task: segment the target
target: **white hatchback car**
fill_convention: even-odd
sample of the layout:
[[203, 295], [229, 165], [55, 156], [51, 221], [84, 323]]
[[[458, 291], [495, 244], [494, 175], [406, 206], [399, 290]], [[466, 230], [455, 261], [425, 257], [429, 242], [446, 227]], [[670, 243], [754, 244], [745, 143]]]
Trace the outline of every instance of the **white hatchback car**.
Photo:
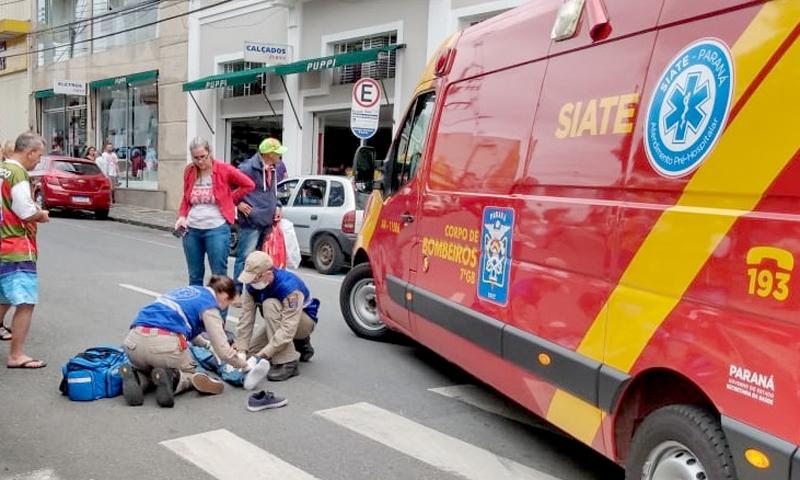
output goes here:
[[283, 206], [283, 216], [293, 223], [302, 255], [311, 258], [315, 267], [320, 273], [329, 274], [337, 273], [349, 260], [354, 242], [363, 222], [363, 205], [351, 182], [347, 177], [328, 175], [309, 175], [284, 180], [277, 185], [278, 200]]

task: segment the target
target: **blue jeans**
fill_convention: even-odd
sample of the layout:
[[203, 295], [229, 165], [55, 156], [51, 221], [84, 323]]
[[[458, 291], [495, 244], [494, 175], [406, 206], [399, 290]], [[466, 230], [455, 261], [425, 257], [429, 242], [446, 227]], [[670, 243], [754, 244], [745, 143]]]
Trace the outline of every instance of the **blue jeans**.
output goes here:
[[239, 241], [237, 247], [236, 258], [234, 266], [234, 281], [238, 292], [242, 293], [242, 284], [237, 280], [243, 270], [246, 257], [261, 246], [265, 238], [266, 229], [252, 228], [244, 228], [239, 226]]
[[218, 227], [211, 229], [201, 229], [189, 228], [183, 239], [183, 246], [188, 268], [190, 285], [203, 285], [205, 270], [205, 256], [207, 255], [212, 274], [219, 275], [227, 275], [227, 262], [230, 246], [230, 238], [231, 226], [226, 223]]

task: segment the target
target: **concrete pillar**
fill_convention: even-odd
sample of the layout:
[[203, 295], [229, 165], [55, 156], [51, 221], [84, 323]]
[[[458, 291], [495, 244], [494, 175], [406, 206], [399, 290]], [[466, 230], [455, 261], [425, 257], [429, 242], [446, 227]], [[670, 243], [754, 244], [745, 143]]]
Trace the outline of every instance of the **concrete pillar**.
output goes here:
[[[310, 162], [311, 154], [304, 154], [303, 141], [303, 132], [313, 126], [304, 122], [304, 100], [300, 92], [300, 79], [298, 74], [284, 76], [288, 93], [283, 94], [283, 143], [289, 149], [283, 158], [287, 168], [287, 177], [299, 176], [302, 172], [308, 172], [310, 167], [302, 162]], [[301, 36], [302, 2], [296, 2], [288, 6], [289, 10], [287, 25], [287, 41], [293, 50], [296, 61], [301, 51]], [[289, 97], [294, 106], [294, 113], [289, 102]], [[298, 125], [298, 117], [302, 125]]]

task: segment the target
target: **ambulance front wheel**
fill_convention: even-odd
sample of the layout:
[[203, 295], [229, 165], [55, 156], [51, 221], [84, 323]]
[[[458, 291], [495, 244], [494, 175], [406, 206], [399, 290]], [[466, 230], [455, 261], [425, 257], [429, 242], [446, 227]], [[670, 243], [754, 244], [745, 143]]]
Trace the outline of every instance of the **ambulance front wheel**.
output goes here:
[[658, 409], [645, 418], [634, 435], [630, 456], [626, 468], [626, 479], [635, 480], [736, 480], [737, 478], [728, 445], [719, 422], [713, 415], [695, 406], [683, 405], [673, 405]]
[[340, 291], [340, 308], [345, 321], [354, 333], [359, 337], [377, 340], [386, 338], [391, 333], [378, 316], [376, 290], [371, 269], [369, 263], [361, 263], [349, 271], [342, 283]]

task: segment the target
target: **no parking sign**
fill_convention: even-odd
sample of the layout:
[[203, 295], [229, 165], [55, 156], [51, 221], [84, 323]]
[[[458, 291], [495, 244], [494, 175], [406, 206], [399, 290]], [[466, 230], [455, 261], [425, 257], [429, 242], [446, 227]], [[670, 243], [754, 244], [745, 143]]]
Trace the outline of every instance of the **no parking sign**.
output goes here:
[[378, 128], [380, 108], [381, 92], [381, 87], [378, 81], [368, 77], [360, 78], [354, 85], [352, 97], [351, 116], [351, 130], [355, 136], [363, 140], [370, 138], [375, 134]]

